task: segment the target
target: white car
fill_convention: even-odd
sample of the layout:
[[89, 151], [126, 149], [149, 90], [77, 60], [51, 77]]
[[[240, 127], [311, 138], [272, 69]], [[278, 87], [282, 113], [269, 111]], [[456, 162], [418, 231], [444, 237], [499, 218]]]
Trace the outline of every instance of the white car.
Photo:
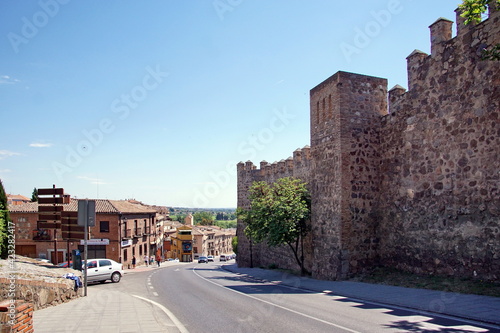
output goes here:
[[116, 262], [110, 259], [88, 259], [86, 267], [87, 267], [87, 282], [99, 282], [103, 283], [107, 280], [111, 280], [111, 282], [116, 283], [120, 281], [123, 274], [123, 268], [122, 264]]

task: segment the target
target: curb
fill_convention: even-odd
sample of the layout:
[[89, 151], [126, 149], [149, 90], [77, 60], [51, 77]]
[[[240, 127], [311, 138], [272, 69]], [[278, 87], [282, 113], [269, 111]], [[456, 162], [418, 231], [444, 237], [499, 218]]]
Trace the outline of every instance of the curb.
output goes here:
[[[343, 293], [335, 292], [336, 295], [349, 298], [355, 301], [372, 303], [378, 305], [401, 308], [402, 309], [416, 312], [425, 315], [431, 315], [443, 317], [449, 319], [460, 319], [463, 321], [467, 321], [496, 329], [500, 329], [500, 322], [496, 322], [488, 320], [481, 319], [443, 312], [432, 311], [414, 306], [412, 306], [405, 304], [399, 304], [392, 302], [382, 301], [367, 297], [368, 298], [360, 298], [359, 295], [351, 295], [348, 293]], [[325, 293], [325, 291], [302, 286], [298, 287], [290, 284], [285, 281], [275, 282], [262, 277], [257, 277], [247, 273], [243, 273], [231, 270], [227, 265], [220, 265], [222, 269], [235, 274], [244, 274], [252, 277], [258, 280], [260, 280], [277, 285], [281, 284], [288, 287], [302, 289], [306, 291], [320, 293]], [[327, 294], [334, 293], [332, 292], [328, 292]]]

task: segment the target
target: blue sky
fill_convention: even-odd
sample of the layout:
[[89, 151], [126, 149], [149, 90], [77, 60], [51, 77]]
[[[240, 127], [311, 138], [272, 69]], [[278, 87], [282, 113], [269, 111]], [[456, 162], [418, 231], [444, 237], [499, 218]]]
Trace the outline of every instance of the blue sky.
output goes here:
[[429, 25], [441, 16], [455, 21], [455, 10], [460, 0], [393, 0], [352, 2], [319, 0], [225, 0], [99, 1], [43, 0], [35, 1], [1, 0], [0, 6], [0, 108], [2, 123], [0, 135], [0, 177], [7, 193], [31, 196], [33, 188], [63, 187], [69, 195], [79, 198], [136, 199], [149, 204], [190, 207], [236, 207], [236, 162], [251, 160], [256, 164], [263, 160], [274, 162], [291, 156], [294, 150], [309, 144], [309, 90], [339, 70], [387, 78], [390, 88], [397, 84], [407, 87], [406, 58], [415, 48], [430, 53]]

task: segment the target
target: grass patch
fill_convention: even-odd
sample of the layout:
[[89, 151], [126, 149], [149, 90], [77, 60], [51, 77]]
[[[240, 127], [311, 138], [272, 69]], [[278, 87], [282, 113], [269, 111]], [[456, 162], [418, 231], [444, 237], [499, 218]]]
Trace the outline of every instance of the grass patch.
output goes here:
[[392, 268], [380, 267], [368, 273], [360, 275], [349, 280], [354, 281], [414, 288], [418, 288], [436, 290], [466, 294], [484, 295], [489, 296], [500, 297], [500, 283], [472, 279], [448, 277], [444, 276], [426, 276], [409, 273]]

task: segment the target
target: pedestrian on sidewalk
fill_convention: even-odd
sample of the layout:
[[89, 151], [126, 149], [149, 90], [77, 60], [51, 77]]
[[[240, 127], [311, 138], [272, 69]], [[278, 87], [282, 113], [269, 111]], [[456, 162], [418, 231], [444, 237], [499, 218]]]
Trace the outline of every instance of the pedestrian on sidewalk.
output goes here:
[[148, 255], [145, 255], [144, 258], [145, 266], [148, 266], [149, 260], [149, 259]]
[[150, 261], [150, 265], [152, 266], [155, 260], [155, 257], [152, 255], [151, 254]]
[[136, 263], [136, 258], [137, 257], [133, 256], [132, 261], [132, 265], [133, 269], [135, 269]]
[[157, 264], [157, 266], [160, 267], [161, 260], [161, 256], [159, 255], [158, 254], [156, 258]]

